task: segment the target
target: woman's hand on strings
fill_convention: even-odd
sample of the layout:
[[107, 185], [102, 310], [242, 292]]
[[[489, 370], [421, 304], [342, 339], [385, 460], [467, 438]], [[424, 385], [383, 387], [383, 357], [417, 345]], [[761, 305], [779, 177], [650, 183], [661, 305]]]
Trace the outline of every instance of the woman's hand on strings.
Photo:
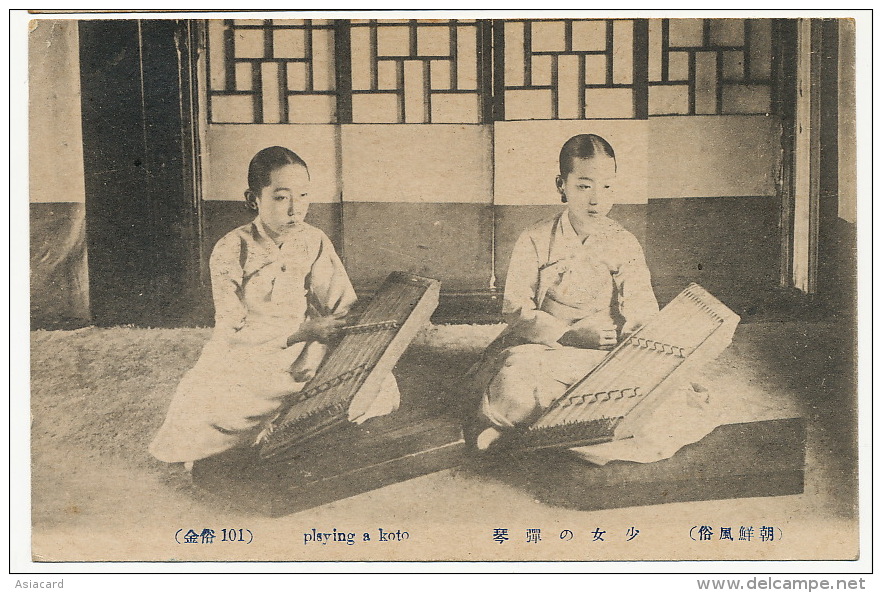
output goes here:
[[300, 326], [297, 331], [288, 338], [288, 345], [300, 342], [319, 341], [317, 342], [326, 343], [336, 336], [340, 329], [347, 325], [346, 319], [330, 316], [313, 316], [306, 319]]
[[599, 324], [593, 320], [585, 319], [576, 323], [563, 335], [559, 341], [561, 345], [574, 347], [607, 350], [614, 348], [617, 343], [617, 331], [615, 327], [611, 325]]

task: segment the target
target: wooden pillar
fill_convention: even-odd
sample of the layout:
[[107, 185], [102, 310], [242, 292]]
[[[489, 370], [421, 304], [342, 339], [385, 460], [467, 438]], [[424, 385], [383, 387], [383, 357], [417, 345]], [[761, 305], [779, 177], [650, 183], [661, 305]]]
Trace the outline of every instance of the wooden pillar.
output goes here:
[[838, 25], [836, 19], [800, 19], [797, 26], [795, 109], [791, 163], [793, 173], [792, 192], [792, 234], [790, 238], [790, 279], [794, 287], [809, 295], [835, 291], [837, 271], [830, 268], [834, 261], [830, 254], [835, 248], [835, 229], [838, 212], [839, 190], [838, 54], [839, 50]]
[[792, 285], [805, 293], [811, 294], [816, 291], [819, 178], [819, 92], [819, 62], [817, 58], [819, 39], [816, 22], [812, 19], [800, 19], [797, 26], [797, 67], [794, 160], [794, 200], [792, 250]]

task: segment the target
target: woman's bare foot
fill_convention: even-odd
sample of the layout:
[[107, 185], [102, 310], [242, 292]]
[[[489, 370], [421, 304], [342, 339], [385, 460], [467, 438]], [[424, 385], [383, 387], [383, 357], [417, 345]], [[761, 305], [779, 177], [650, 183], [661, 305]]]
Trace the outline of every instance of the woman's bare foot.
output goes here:
[[486, 450], [501, 436], [501, 432], [497, 428], [491, 427], [482, 431], [476, 438], [476, 446], [478, 450]]

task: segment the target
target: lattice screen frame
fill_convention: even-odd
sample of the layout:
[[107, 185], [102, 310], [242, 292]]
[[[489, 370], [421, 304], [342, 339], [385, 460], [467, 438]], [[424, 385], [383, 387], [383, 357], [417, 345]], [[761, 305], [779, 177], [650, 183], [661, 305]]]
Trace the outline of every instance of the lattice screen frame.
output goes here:
[[[740, 43], [719, 43], [713, 39], [713, 23], [724, 19], [691, 19], [702, 23], [701, 42], [682, 47], [670, 44], [671, 19], [613, 19], [401, 20], [287, 20], [279, 21], [208, 21], [208, 115], [210, 123], [439, 123], [485, 123], [515, 119], [606, 119], [586, 107], [586, 94], [605, 90], [630, 91], [630, 106], [608, 119], [645, 119], [656, 116], [777, 113], [780, 101], [775, 74], [779, 47], [777, 19], [769, 19], [769, 40], [766, 77], [756, 78], [751, 71], [751, 19], [733, 19], [745, 23]], [[506, 94], [521, 91], [550, 93], [550, 107], [545, 114], [516, 115], [512, 105], [506, 106]], [[475, 83], [467, 88], [460, 84], [459, 37], [466, 30], [474, 33]], [[514, 72], [506, 48], [506, 27], [523, 27], [522, 51], [525, 67], [515, 81], [505, 79]], [[577, 88], [576, 107], [562, 114], [558, 70], [563, 63], [577, 64], [575, 81], [567, 86]], [[769, 96], [762, 109], [726, 110], [726, 89]], [[531, 48], [531, 28], [560, 25], [563, 45], [558, 49]], [[384, 117], [364, 117], [374, 111], [358, 108], [364, 97], [394, 96], [394, 108]], [[455, 105], [440, 119], [432, 101], [474, 95], [474, 109], [457, 114]], [[325, 55], [325, 77], [317, 76], [314, 39], [333, 37], [332, 64]], [[447, 30], [446, 52], [428, 52], [423, 50], [423, 32]], [[380, 32], [402, 30], [406, 38], [401, 51], [383, 51]], [[616, 70], [618, 38], [622, 35], [630, 37], [629, 68]], [[600, 24], [604, 32], [596, 47], [588, 47], [575, 30]], [[221, 101], [238, 102], [239, 119], [216, 119]], [[277, 40], [289, 32], [303, 33], [301, 46], [279, 50]], [[683, 91], [687, 103], [667, 110], [658, 96]], [[536, 59], [550, 62], [550, 80], [537, 82], [533, 64]], [[697, 91], [697, 78], [713, 71], [713, 97]], [[589, 80], [587, 62], [605, 60], [603, 80]], [[672, 56], [687, 56], [686, 75], [672, 78]], [[739, 52], [745, 59], [743, 76], [731, 78], [731, 57]], [[224, 59], [221, 65], [211, 63], [212, 45], [223, 44]], [[434, 75], [439, 64], [447, 64], [447, 87], [436, 82]], [[370, 62], [367, 83], [361, 71], [353, 72], [353, 61]], [[314, 110], [304, 117], [290, 106], [302, 100]], [[365, 30], [368, 37], [368, 58], [361, 50]], [[292, 89], [292, 71], [302, 83]], [[241, 117], [249, 104], [251, 117]], [[386, 72], [385, 83], [381, 81], [380, 68]], [[690, 19], [674, 19], [681, 25]], [[619, 26], [631, 22], [630, 30]]]
[[[290, 20], [238, 21], [210, 21], [208, 27], [209, 121], [214, 123], [431, 123], [437, 119], [432, 103], [433, 98], [474, 95], [475, 111], [467, 117], [448, 116], [443, 123], [487, 123], [492, 119], [491, 66], [491, 21], [453, 19], [445, 21], [401, 20], [338, 20], [331, 21]], [[333, 35], [334, 84], [313, 88], [316, 55], [311, 42], [315, 31], [330, 31]], [[322, 121], [298, 122], [289, 109], [290, 97], [334, 97], [334, 112]], [[394, 116], [371, 120], [359, 116], [356, 103], [364, 96], [394, 96], [396, 104]], [[251, 121], [218, 120], [211, 104], [227, 97], [242, 97], [238, 106], [240, 114], [247, 99], [251, 102]], [[474, 34], [472, 49], [475, 61], [474, 84], [462, 85], [463, 76], [457, 76], [461, 35]], [[358, 36], [361, 31], [368, 31], [369, 85], [359, 85], [359, 73], [353, 74], [352, 62], [364, 56], [353, 45], [353, 32]], [[304, 36], [302, 55], [280, 55], [274, 42], [279, 32], [302, 31]], [[414, 104], [414, 99], [405, 93], [405, 68], [411, 73], [413, 64], [422, 69], [421, 92], [416, 97], [421, 102], [419, 118], [406, 107]], [[382, 50], [378, 35], [391, 29], [407, 31], [407, 51], [390, 54]], [[429, 30], [448, 30], [447, 53], [428, 53], [422, 50], [421, 32]], [[305, 68], [305, 88], [291, 90], [289, 71], [292, 64]], [[382, 85], [379, 74], [380, 65], [392, 64], [396, 69], [394, 86]], [[448, 87], [438, 84], [431, 68], [444, 63], [448, 66]], [[211, 64], [212, 47], [223, 43], [223, 65]], [[278, 105], [279, 117], [267, 117], [267, 105]], [[265, 75], [269, 71], [275, 80], [268, 84]], [[262, 42], [254, 43], [258, 33], [262, 36]], [[250, 48], [245, 35], [252, 37]], [[237, 42], [241, 39], [242, 49], [237, 49]]]
[[[645, 119], [647, 115], [646, 100], [647, 94], [646, 43], [647, 23], [646, 19], [508, 19], [494, 21], [494, 118], [498, 120], [527, 119], [553, 120], [562, 119], [595, 119]], [[605, 90], [630, 91], [630, 113], [623, 117], [621, 113], [600, 116], [589, 114], [587, 94]], [[514, 93], [548, 91], [550, 95], [550, 114], [546, 117], [523, 117], [523, 113], [514, 115], [511, 103]], [[564, 61], [578, 64], [575, 88], [566, 89], [571, 92], [570, 103], [575, 99], [577, 109], [562, 114], [561, 88], [559, 70]], [[533, 32], [535, 28], [547, 28], [557, 25], [560, 29], [557, 41], [563, 47], [536, 49]], [[550, 61], [550, 74], [548, 82], [536, 84], [534, 71], [537, 60], [548, 57]], [[604, 60], [602, 81], [591, 80], [587, 62], [597, 59]], [[603, 31], [595, 37], [575, 30], [589, 27], [599, 28]], [[524, 71], [511, 65], [512, 57], [522, 57]], [[631, 39], [623, 56], [619, 40], [622, 36]], [[626, 68], [617, 67], [623, 60]], [[522, 38], [516, 31], [521, 28]]]
[[[290, 20], [225, 20], [209, 21], [207, 61], [209, 92], [209, 120], [220, 124], [215, 118], [219, 101], [228, 98], [250, 99], [252, 110], [251, 121], [227, 122], [222, 123], [334, 123], [336, 119], [332, 113], [338, 110], [336, 89], [338, 81], [326, 69], [316, 68], [316, 60], [323, 55], [317, 50], [321, 43], [333, 43], [337, 26], [336, 21]], [[309, 99], [323, 101], [327, 116], [307, 118], [301, 122], [291, 116], [290, 102]], [[223, 60], [212, 63], [212, 46], [223, 43]], [[290, 83], [299, 77], [303, 80], [300, 85]], [[287, 37], [288, 44], [277, 43]]]
[[[469, 19], [427, 20], [373, 19], [348, 21], [346, 28], [350, 45], [350, 66], [357, 61], [368, 68], [357, 73], [351, 68], [348, 87], [351, 123], [488, 123], [492, 119], [491, 64], [491, 21]], [[385, 97], [395, 98], [395, 117], [363, 117], [359, 102]], [[461, 111], [460, 116], [449, 112], [442, 116], [434, 103], [445, 100], [473, 99], [474, 103]], [[338, 61], [343, 62], [347, 58], [341, 54]]]
[[[780, 25], [777, 19], [705, 19], [650, 19], [649, 27], [648, 86], [649, 116], [694, 115], [764, 115], [778, 112], [780, 99], [776, 74], [776, 64], [780, 51]], [[766, 71], [764, 76], [756, 77], [750, 64], [755, 60], [751, 27], [758, 22], [768, 24], [768, 56], [762, 69]], [[753, 100], [766, 91], [769, 95], [764, 103], [765, 109], [726, 109], [726, 88], [755, 94]], [[661, 101], [652, 101], [656, 89], [686, 87], [686, 104], [677, 109], [660, 108]], [[700, 25], [700, 34], [691, 34], [696, 40], [686, 44], [671, 44], [671, 24], [673, 20], [681, 27]], [[701, 76], [712, 78], [713, 94], [697, 92], [697, 79]], [[741, 24], [742, 32], [738, 41], [719, 39], [733, 34], [722, 25]], [[659, 61], [652, 54], [658, 49]], [[707, 63], [700, 63], [700, 58], [708, 58]], [[689, 33], [680, 33], [680, 37], [688, 37]], [[672, 74], [672, 69], [681, 72]], [[712, 103], [712, 109], [705, 106]]]

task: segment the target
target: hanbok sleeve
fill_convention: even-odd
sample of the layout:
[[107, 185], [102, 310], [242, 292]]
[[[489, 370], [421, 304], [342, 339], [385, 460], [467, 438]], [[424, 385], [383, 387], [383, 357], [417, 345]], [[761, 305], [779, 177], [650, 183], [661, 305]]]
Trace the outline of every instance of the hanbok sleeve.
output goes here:
[[310, 271], [309, 288], [309, 302], [319, 315], [341, 317], [345, 316], [357, 300], [356, 295], [344, 267], [329, 238], [321, 231], [317, 256]]
[[227, 235], [217, 242], [209, 260], [212, 291], [215, 310], [215, 336], [231, 339], [235, 333], [242, 329], [245, 322], [247, 311], [242, 298], [243, 270], [240, 260], [243, 247], [239, 238], [234, 235]]
[[541, 264], [536, 246], [529, 234], [525, 232], [519, 237], [513, 249], [507, 275], [503, 303], [503, 315], [509, 326], [509, 332], [532, 343], [555, 344], [569, 328], [569, 324], [565, 321], [557, 318], [540, 309], [542, 296], [541, 292], [540, 271]]
[[633, 236], [628, 238], [625, 246], [622, 250], [624, 258], [614, 279], [617, 285], [619, 312], [624, 319], [622, 334], [627, 335], [632, 333], [649, 320], [659, 310], [658, 305], [651, 283], [651, 276], [645, 260], [644, 253], [638, 241]]

